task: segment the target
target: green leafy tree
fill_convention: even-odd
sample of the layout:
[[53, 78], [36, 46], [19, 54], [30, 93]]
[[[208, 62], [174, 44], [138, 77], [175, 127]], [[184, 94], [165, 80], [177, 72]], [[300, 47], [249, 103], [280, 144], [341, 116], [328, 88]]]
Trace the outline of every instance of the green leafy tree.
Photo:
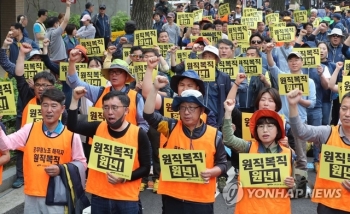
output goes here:
[[129, 17], [125, 12], [117, 12], [117, 14], [116, 15], [111, 17], [111, 28], [112, 32], [119, 31], [123, 31], [125, 26], [125, 22], [131, 19]]

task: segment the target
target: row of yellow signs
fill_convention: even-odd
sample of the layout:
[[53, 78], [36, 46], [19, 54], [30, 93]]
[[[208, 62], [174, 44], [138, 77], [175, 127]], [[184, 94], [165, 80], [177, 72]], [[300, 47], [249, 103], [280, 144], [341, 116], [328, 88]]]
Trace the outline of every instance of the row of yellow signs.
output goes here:
[[[273, 154], [269, 153], [261, 154], [253, 154], [240, 154], [240, 176], [243, 187], [285, 188], [287, 188], [284, 182], [285, 178], [291, 176], [291, 159], [290, 154]], [[134, 163], [137, 150], [136, 148], [119, 142], [113, 141], [96, 136], [94, 136], [88, 167], [95, 170], [103, 173], [110, 172], [121, 178], [130, 179]], [[205, 152], [201, 150], [187, 150], [165, 149], [159, 149], [159, 155], [163, 181], [198, 183], [205, 183], [199, 173], [206, 169]], [[350, 170], [350, 150], [327, 145], [322, 145], [322, 149], [320, 161], [322, 168], [320, 171], [320, 178], [338, 182], [342, 182], [346, 179], [350, 179], [349, 168]]]

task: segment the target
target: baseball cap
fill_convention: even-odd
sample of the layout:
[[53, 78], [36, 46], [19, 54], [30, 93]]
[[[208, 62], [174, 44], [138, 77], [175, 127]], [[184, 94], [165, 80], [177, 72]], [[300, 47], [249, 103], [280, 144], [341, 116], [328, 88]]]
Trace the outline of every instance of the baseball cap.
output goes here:
[[84, 21], [91, 20], [91, 19], [90, 15], [86, 14], [82, 17], [81, 21]]
[[106, 9], [106, 6], [104, 4], [100, 4], [102, 5], [99, 5], [99, 9]]
[[209, 114], [210, 111], [208, 107], [204, 104], [204, 100], [203, 96], [201, 92], [197, 90], [190, 89], [182, 92], [181, 96], [178, 96], [173, 99], [172, 106], [172, 110], [175, 111], [179, 111], [180, 107], [180, 104], [184, 102], [193, 103], [195, 103], [199, 105], [200, 106], [205, 108], [205, 113], [208, 114]]
[[33, 49], [26, 58], [27, 61], [31, 59], [34, 55], [40, 55], [41, 56], [42, 55], [39, 50], [35, 49]]
[[301, 53], [299, 52], [293, 52], [289, 53], [289, 54], [287, 58], [288, 59], [289, 59], [294, 56], [299, 57], [297, 58], [303, 59], [303, 57]]

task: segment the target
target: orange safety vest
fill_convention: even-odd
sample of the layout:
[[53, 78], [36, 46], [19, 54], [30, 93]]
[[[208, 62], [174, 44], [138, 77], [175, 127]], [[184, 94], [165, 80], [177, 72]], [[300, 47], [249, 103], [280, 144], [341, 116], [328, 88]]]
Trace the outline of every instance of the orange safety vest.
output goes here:
[[[99, 196], [105, 198], [116, 200], [135, 201], [139, 201], [139, 190], [141, 182], [141, 178], [136, 180], [126, 182], [114, 185], [108, 182], [106, 173], [99, 172], [90, 168], [86, 186], [86, 191]], [[140, 165], [138, 157], [138, 137], [140, 128], [132, 124], [131, 123], [126, 133], [120, 138], [114, 138], [110, 135], [108, 131], [108, 125], [104, 120], [98, 127], [96, 132], [96, 136], [99, 136], [109, 140], [116, 141], [116, 142], [135, 147], [136, 149], [136, 154], [133, 166], [133, 171], [137, 169]]]
[[[262, 197], [260, 198], [254, 197], [254, 194], [249, 194], [254, 191], [248, 191], [254, 189], [250, 188], [246, 188], [242, 187], [242, 191], [238, 191], [238, 198], [242, 198], [236, 205], [235, 214], [257, 214], [255, 213], [264, 214], [269, 214], [274, 213], [281, 214], [279, 213], [287, 214], [291, 214], [291, 203], [290, 199], [288, 195], [288, 190], [284, 188], [277, 188], [273, 189], [269, 188], [272, 192], [276, 192], [280, 193], [281, 198], [276, 198]], [[253, 140], [250, 148], [249, 153], [258, 153], [259, 144], [257, 141]], [[291, 150], [279, 144], [282, 149], [281, 153], [287, 154], [287, 157], [290, 159], [292, 167], [292, 162]], [[268, 188], [256, 188], [256, 190], [263, 190]], [[290, 175], [292, 175], [292, 168], [290, 170]]]
[[[216, 177], [211, 177], [208, 184], [206, 184], [179, 182], [163, 181], [160, 175], [159, 186], [157, 193], [167, 195], [176, 198], [193, 202], [206, 203], [214, 203], [215, 199], [216, 185]], [[204, 150], [206, 158], [206, 168], [210, 169], [214, 167], [214, 158], [216, 151], [216, 143], [217, 129], [210, 126], [206, 126], [206, 131], [200, 138], [196, 139], [191, 139], [186, 136], [183, 131], [183, 127], [181, 119], [179, 120], [172, 131], [169, 137], [168, 142], [166, 147], [170, 149], [179, 148], [186, 150], [190, 150], [190, 142], [192, 142], [193, 148], [196, 150]]]
[[[316, 203], [320, 203], [328, 207], [348, 212], [350, 212], [350, 204], [349, 206], [350, 198], [350, 192], [344, 188], [340, 182], [337, 182], [323, 179], [319, 177], [319, 170], [317, 173], [316, 180], [314, 188], [314, 191], [317, 191], [312, 197], [312, 201]], [[327, 145], [335, 146], [341, 148], [350, 149], [350, 146], [345, 144], [341, 138], [339, 132], [340, 126], [333, 126], [330, 136], [327, 142]], [[341, 190], [341, 197], [333, 197], [327, 196], [328, 194], [326, 190]], [[322, 164], [320, 164], [320, 169], [322, 169]], [[326, 191], [318, 191], [319, 189]]]
[[[136, 118], [137, 112], [137, 92], [133, 90], [130, 89], [127, 94], [130, 100], [129, 111], [130, 112], [126, 115], [125, 120], [132, 124], [137, 126], [137, 122]], [[102, 100], [103, 96], [110, 92], [112, 88], [113, 87], [110, 86], [106, 87], [94, 105], [94, 107], [102, 108], [103, 107], [103, 103]], [[92, 145], [92, 138], [89, 138], [89, 144]]]
[[68, 163], [72, 161], [72, 148], [73, 133], [64, 126], [62, 133], [55, 137], [49, 137], [44, 133], [43, 128], [43, 124], [42, 120], [37, 122], [34, 122], [30, 131], [26, 144], [24, 148], [23, 167], [24, 176], [25, 180], [24, 193], [31, 196], [46, 197], [48, 183], [49, 181], [49, 175], [45, 172], [44, 168], [51, 165]]
[[34, 96], [27, 104], [23, 110], [22, 115], [22, 120], [21, 127], [23, 127], [27, 122], [27, 118], [29, 109], [28, 109], [30, 104], [37, 105], [38, 105], [37, 100], [36, 96], [35, 98]]

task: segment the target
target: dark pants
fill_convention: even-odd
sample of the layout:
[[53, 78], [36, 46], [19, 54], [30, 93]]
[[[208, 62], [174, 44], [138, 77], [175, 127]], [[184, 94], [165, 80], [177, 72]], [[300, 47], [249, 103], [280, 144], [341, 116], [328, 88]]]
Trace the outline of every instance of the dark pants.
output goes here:
[[91, 200], [91, 214], [140, 214], [139, 209], [140, 211], [140, 201], [132, 201], [114, 200], [101, 197], [94, 195], [92, 195]]
[[[19, 150], [15, 150], [16, 154], [16, 177], [19, 178], [23, 178], [23, 152]], [[20, 96], [18, 96], [16, 107], [17, 108], [16, 125], [16, 130], [19, 130], [21, 127], [22, 119], [22, 115], [23, 109], [24, 107], [22, 102], [20, 98]]]
[[160, 173], [160, 161], [159, 156], [160, 138], [160, 133], [155, 129], [151, 127], [150, 126], [148, 133], [147, 133], [149, 140], [151, 144], [152, 150], [152, 154], [153, 170], [153, 181], [155, 181], [157, 179], [159, 179]]
[[332, 112], [332, 116], [331, 125], [337, 126], [336, 125], [338, 124], [339, 118], [339, 108], [340, 110], [339, 96], [337, 99], [333, 100]]
[[171, 197], [166, 195], [162, 195], [162, 205], [163, 203], [162, 210], [163, 210], [162, 214], [180, 214], [178, 213], [185, 214], [214, 214], [214, 210], [213, 203], [201, 203], [185, 201]]
[[336, 209], [331, 208], [319, 203], [317, 207], [317, 214], [350, 214], [350, 212], [348, 212]]

